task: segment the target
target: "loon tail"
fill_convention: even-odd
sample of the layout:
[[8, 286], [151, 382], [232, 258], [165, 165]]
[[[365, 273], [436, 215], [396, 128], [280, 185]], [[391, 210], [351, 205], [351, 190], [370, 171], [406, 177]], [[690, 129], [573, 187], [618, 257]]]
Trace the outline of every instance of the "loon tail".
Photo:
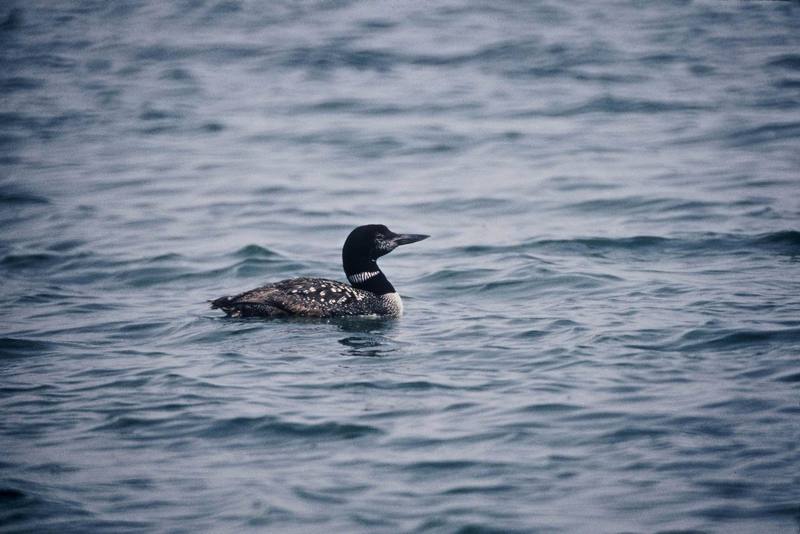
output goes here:
[[216, 299], [207, 301], [210, 305], [211, 309], [223, 309], [227, 303], [228, 304], [232, 303], [233, 297], [229, 296], [225, 296]]
[[235, 297], [229, 296], [225, 296], [209, 301], [211, 309], [220, 309], [230, 317], [240, 318], [241, 317], [284, 317], [289, 315], [285, 309], [271, 303], [261, 302], [257, 302], [237, 301]]

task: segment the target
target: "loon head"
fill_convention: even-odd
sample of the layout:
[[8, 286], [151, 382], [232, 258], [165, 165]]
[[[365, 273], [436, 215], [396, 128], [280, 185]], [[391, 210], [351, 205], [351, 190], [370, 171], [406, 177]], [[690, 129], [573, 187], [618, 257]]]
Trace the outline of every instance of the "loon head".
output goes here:
[[376, 270], [377, 266], [376, 262], [378, 258], [392, 251], [398, 246], [413, 243], [428, 238], [428, 235], [416, 234], [397, 234], [391, 231], [384, 225], [371, 224], [357, 227], [348, 236], [343, 246], [342, 255], [344, 270], [348, 276]]

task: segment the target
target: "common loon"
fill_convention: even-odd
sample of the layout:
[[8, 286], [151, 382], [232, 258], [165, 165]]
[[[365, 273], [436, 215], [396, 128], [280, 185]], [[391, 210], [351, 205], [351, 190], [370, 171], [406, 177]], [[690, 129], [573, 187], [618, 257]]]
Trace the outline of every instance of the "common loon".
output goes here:
[[350, 285], [332, 280], [316, 278], [295, 278], [272, 283], [232, 296], [225, 296], [211, 301], [211, 309], [222, 309], [229, 317], [282, 317], [291, 316], [314, 317], [333, 317], [362, 315], [399, 316], [403, 313], [402, 300], [377, 264], [377, 259], [393, 250], [398, 246], [418, 242], [430, 236], [419, 234], [395, 234], [383, 225], [366, 225], [355, 228], [348, 236], [343, 246], [342, 257], [344, 270]]

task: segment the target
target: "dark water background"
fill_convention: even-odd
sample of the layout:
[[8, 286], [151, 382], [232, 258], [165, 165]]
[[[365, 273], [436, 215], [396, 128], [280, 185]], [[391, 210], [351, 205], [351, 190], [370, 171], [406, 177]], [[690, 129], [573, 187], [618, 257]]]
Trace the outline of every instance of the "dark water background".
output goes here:
[[[0, 4], [0, 520], [2, 532], [657, 532], [797, 532], [800, 517], [800, 6], [795, 2], [454, 2], [10, 1]], [[228, 321], [206, 307], [205, 300], [297, 274], [340, 278], [340, 246], [352, 226], [375, 222], [434, 237], [384, 258], [384, 269], [406, 299], [402, 320]]]

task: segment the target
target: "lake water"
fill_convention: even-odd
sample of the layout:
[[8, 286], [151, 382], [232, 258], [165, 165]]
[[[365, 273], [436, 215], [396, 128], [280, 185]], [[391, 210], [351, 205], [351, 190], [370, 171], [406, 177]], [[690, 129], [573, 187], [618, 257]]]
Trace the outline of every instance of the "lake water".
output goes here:
[[[433, 532], [797, 532], [800, 522], [800, 5], [793, 2], [443, 2], [67, 1], [9, 0], [0, 5], [0, 526], [2, 532]], [[383, 222], [395, 231], [433, 235], [382, 259], [382, 267], [406, 300], [400, 320], [231, 320], [208, 308], [206, 300], [292, 276], [315, 275], [342, 280], [340, 246], [353, 226]]]

